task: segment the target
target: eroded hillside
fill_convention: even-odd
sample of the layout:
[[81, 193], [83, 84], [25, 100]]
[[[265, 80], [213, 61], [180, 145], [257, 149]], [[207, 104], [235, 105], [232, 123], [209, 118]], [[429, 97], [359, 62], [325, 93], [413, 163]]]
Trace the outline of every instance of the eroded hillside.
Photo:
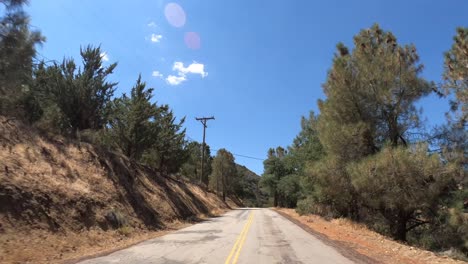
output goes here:
[[24, 261], [47, 262], [76, 256], [84, 248], [98, 247], [102, 250], [125, 244], [124, 240], [130, 241], [167, 229], [228, 208], [229, 206], [214, 195], [189, 182], [164, 175], [131, 161], [122, 155], [97, 148], [89, 144], [45, 135], [21, 123], [0, 116], [0, 262]]

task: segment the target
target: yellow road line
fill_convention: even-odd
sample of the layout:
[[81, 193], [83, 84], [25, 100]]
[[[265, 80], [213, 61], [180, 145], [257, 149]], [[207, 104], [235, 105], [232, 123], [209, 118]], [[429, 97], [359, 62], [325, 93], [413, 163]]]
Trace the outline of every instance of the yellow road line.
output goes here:
[[229, 264], [231, 259], [233, 255], [236, 251], [237, 248], [239, 244], [242, 239], [243, 235], [246, 231], [248, 226], [248, 224], [253, 217], [253, 211], [249, 216], [249, 217], [241, 232], [238, 237], [238, 238], [235, 243], [227, 259], [226, 258], [225, 264]]
[[[225, 264], [229, 264], [235, 252], [237, 251], [236, 256], [238, 257], [239, 251], [240, 253], [240, 248], [238, 247], [242, 247], [241, 245], [245, 239], [244, 237], [246, 236], [248, 230], [253, 219], [253, 211], [252, 211], [247, 221], [238, 237], [225, 262]], [[237, 263], [234, 261], [237, 261], [237, 258], [235, 258], [235, 260], [231, 263]]]
[[[247, 229], [244, 234], [244, 235], [239, 245], [236, 253], [232, 263], [235, 264], [236, 264], [240, 254], [242, 248], [246, 239], [247, 235], [248, 232], [251, 225], [253, 221], [253, 217], [252, 217], [249, 223], [248, 224]], [[252, 211], [252, 216], [253, 216], [253, 212]]]

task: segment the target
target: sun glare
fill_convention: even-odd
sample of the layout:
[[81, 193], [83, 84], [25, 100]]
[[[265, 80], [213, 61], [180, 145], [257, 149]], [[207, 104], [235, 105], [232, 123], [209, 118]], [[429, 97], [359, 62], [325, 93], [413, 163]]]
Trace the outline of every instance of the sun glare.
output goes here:
[[186, 15], [183, 9], [179, 4], [175, 3], [168, 3], [165, 7], [164, 13], [167, 20], [172, 26], [179, 28], [184, 26], [186, 22]]

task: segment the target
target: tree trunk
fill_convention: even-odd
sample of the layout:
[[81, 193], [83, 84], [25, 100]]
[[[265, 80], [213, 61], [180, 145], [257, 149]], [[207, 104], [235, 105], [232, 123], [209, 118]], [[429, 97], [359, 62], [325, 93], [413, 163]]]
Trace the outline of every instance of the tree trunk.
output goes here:
[[402, 241], [406, 241], [406, 221], [402, 222], [398, 222], [396, 232], [394, 236], [395, 239], [398, 240]]
[[360, 220], [359, 204], [358, 203], [357, 193], [353, 192], [352, 196], [352, 200], [351, 202], [349, 211], [351, 219], [354, 221], [359, 222]]
[[276, 207], [278, 206], [278, 194], [275, 190], [273, 197], [274, 196], [273, 204], [275, 208]]
[[223, 197], [223, 201], [227, 200], [226, 199], [226, 181], [225, 176], [223, 173], [222, 180], [222, 185], [223, 189], [222, 187]]
[[390, 139], [392, 147], [397, 147], [398, 145], [399, 138], [400, 134], [398, 126], [398, 122], [397, 117], [393, 117], [393, 115], [392, 114], [388, 121], [389, 123], [389, 130]]
[[208, 173], [207, 175], [206, 170], [205, 168], [204, 175], [202, 175], [202, 181], [204, 184], [204, 185], [208, 186], [209, 182]]
[[406, 228], [408, 220], [407, 214], [404, 212], [400, 211], [398, 214], [398, 218], [393, 228], [393, 235], [394, 239], [401, 241], [406, 241], [406, 238], [407, 228]]
[[219, 185], [219, 175], [216, 175], [216, 193], [218, 197], [219, 195], [220, 191], [219, 188], [220, 190]]

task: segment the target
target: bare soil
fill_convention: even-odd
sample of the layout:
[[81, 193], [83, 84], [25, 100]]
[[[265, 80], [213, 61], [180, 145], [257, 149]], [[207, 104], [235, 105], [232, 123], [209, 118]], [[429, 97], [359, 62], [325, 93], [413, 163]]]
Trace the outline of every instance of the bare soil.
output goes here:
[[[398, 264], [406, 263], [409, 264], [415, 264], [466, 263], [466, 262], [455, 260], [446, 256], [440, 256], [432, 252], [417, 248], [397, 242], [375, 232], [370, 230], [363, 225], [355, 223], [347, 219], [336, 219], [328, 221], [321, 217], [316, 215], [300, 215], [293, 209], [277, 208], [276, 211], [294, 222], [326, 243], [335, 247], [345, 256], [350, 257], [358, 263], [375, 263]], [[363, 258], [358, 255], [363, 255], [368, 258]], [[350, 252], [355, 250], [355, 253]]]

